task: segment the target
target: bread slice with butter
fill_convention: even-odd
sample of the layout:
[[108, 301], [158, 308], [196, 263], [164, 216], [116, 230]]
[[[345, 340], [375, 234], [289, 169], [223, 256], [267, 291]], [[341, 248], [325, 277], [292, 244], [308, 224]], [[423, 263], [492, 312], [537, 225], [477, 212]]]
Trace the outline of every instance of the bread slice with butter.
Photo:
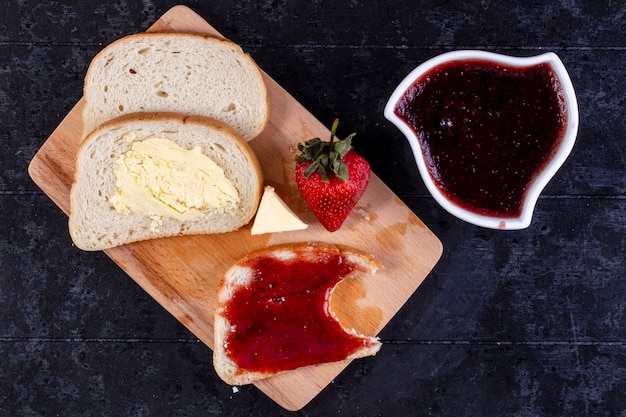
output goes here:
[[84, 83], [83, 137], [104, 122], [121, 115], [136, 112], [178, 112], [183, 114], [208, 116], [229, 124], [247, 140], [253, 139], [264, 129], [269, 117], [267, 90], [260, 70], [253, 59], [236, 44], [224, 39], [202, 34], [171, 32], [162, 33], [146, 32], [123, 37], [107, 46], [94, 57], [88, 69]]
[[250, 222], [256, 211], [261, 195], [263, 182], [262, 171], [257, 158], [245, 140], [227, 124], [204, 116], [187, 116], [177, 113], [133, 113], [106, 122], [89, 134], [81, 144], [77, 153], [75, 176], [70, 195], [69, 231], [76, 246], [85, 250], [101, 250], [141, 240], [178, 235], [223, 233], [235, 230]]

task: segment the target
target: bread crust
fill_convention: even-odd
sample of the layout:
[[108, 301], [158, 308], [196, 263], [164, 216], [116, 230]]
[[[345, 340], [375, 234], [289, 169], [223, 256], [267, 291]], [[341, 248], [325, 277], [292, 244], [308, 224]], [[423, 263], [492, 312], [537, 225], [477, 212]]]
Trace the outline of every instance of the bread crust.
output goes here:
[[[188, 234], [220, 233], [234, 230], [248, 223], [254, 216], [261, 196], [263, 184], [263, 174], [261, 166], [254, 152], [245, 140], [230, 126], [217, 120], [204, 116], [193, 116], [172, 112], [148, 112], [123, 115], [102, 124], [88, 135], [79, 146], [76, 156], [74, 178], [70, 193], [69, 232], [76, 246], [84, 250], [101, 250], [141, 240]], [[215, 231], [203, 226], [195, 227], [180, 221], [171, 228], [166, 227], [161, 231], [152, 231], [128, 234], [124, 228], [139, 228], [139, 223], [149, 224], [150, 220], [140, 214], [135, 213], [127, 214], [118, 213], [113, 210], [107, 200], [110, 196], [105, 193], [101, 196], [95, 194], [102, 191], [80, 185], [91, 175], [101, 169], [113, 171], [114, 158], [106, 162], [107, 166], [90, 166], [91, 160], [85, 156], [90, 147], [97, 147], [104, 136], [113, 131], [125, 131], [126, 129], [155, 127], [161, 124], [165, 126], [199, 129], [209, 135], [219, 135], [237, 150], [239, 156], [245, 158], [245, 168], [253, 187], [250, 191], [250, 195], [245, 196], [252, 204], [236, 226], [226, 230]], [[94, 238], [100, 231], [94, 222], [106, 216], [115, 220], [117, 225], [106, 225], [111, 229], [107, 232], [101, 232], [102, 239]], [[96, 203], [88, 207], [85, 201], [86, 193], [90, 194], [89, 201]], [[167, 227], [175, 220], [164, 219]], [[120, 155], [125, 151], [116, 147], [115, 152]], [[108, 188], [114, 189], [114, 184], [107, 183]], [[111, 234], [120, 235], [112, 238]], [[113, 182], [114, 177], [108, 181]]]
[[[344, 245], [319, 242], [296, 242], [276, 245], [252, 251], [229, 268], [222, 278], [218, 292], [218, 304], [215, 312], [214, 325], [215, 329], [213, 363], [218, 376], [227, 383], [233, 385], [242, 385], [273, 376], [284, 371], [276, 373], [268, 372], [257, 372], [240, 369], [237, 365], [227, 354], [225, 343], [231, 324], [223, 314], [229, 301], [238, 288], [244, 287], [252, 278], [252, 271], [245, 265], [251, 260], [261, 257], [276, 257], [285, 252], [301, 260], [305, 259], [311, 262], [317, 261], [321, 255], [338, 254], [343, 256], [358, 267], [343, 279], [365, 275], [374, 275], [376, 271], [383, 268], [379, 261], [369, 253]], [[369, 345], [361, 348], [344, 358], [350, 360], [375, 355], [381, 347], [380, 342], [377, 337], [360, 334], [353, 329], [348, 329], [342, 326], [343, 330], [348, 334], [355, 336], [367, 341]], [[341, 325], [337, 315], [332, 311], [330, 302], [328, 308], [331, 317]], [[331, 290], [330, 299], [338, 283]]]

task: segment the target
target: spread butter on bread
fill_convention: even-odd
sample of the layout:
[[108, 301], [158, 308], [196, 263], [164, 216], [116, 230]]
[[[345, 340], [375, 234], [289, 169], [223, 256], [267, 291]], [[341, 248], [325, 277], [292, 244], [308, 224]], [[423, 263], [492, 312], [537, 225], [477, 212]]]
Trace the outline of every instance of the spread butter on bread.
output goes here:
[[382, 268], [379, 262], [369, 254], [346, 246], [308, 242], [273, 246], [252, 252], [234, 264], [225, 274], [220, 284], [214, 323], [215, 329], [213, 361], [217, 374], [226, 382], [232, 385], [242, 385], [305, 366], [375, 355], [382, 345], [377, 337], [360, 334], [356, 330], [343, 328], [332, 308], [332, 292], [342, 279], [374, 275], [377, 270]]
[[245, 140], [227, 124], [204, 116], [188, 116], [177, 113], [133, 113], [107, 121], [91, 132], [82, 142], [77, 153], [75, 175], [70, 194], [69, 230], [75, 245], [84, 250], [101, 250], [136, 241], [178, 235], [223, 233], [236, 230], [250, 222], [256, 211], [262, 190], [263, 180], [261, 167], [255, 155]]
[[269, 109], [266, 86], [260, 70], [253, 59], [236, 44], [228, 40], [202, 34], [174, 32], [145, 32], [124, 37], [107, 46], [94, 57], [88, 69], [84, 83], [83, 138], [101, 124], [120, 115], [137, 112], [175, 112], [191, 115], [208, 116], [229, 124], [246, 140], [251, 140], [261, 132], [268, 121]]

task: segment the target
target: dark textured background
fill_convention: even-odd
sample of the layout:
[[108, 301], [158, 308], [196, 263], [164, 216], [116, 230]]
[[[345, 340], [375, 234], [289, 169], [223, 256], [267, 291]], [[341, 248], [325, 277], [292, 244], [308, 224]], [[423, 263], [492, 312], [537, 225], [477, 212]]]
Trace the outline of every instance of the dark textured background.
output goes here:
[[[622, 1], [402, 1], [261, 0], [257, 1], [185, 2], [229, 38], [241, 44], [263, 68], [325, 124], [340, 116], [340, 136], [358, 129], [357, 149], [370, 160], [373, 169], [443, 241], [444, 255], [434, 271], [380, 335], [385, 345], [376, 357], [354, 362], [327, 389], [296, 415], [309, 416], [427, 416], [626, 416], [626, 173], [626, 130], [624, 114], [626, 75], [626, 7]], [[123, 416], [290, 415], [254, 387], [242, 387], [236, 393], [213, 373], [210, 351], [156, 303], [102, 253], [84, 253], [71, 246], [64, 214], [30, 181], [26, 169], [33, 155], [82, 94], [82, 79], [92, 56], [108, 43], [124, 35], [146, 29], [175, 3], [160, 1], [79, 2], [4, 0], [0, 23], [0, 363], [0, 416]], [[426, 192], [403, 136], [382, 117], [383, 106], [397, 83], [416, 65], [444, 51], [473, 48], [526, 56], [554, 50], [570, 72], [578, 97], [582, 125], [573, 153], [540, 197], [531, 227], [521, 231], [502, 232], [478, 228], [450, 217]]]

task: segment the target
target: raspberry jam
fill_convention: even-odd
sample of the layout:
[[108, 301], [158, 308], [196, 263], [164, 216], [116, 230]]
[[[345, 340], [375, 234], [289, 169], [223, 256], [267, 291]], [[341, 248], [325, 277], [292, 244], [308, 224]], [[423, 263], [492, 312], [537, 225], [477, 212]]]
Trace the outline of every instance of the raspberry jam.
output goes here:
[[317, 363], [338, 361], [369, 343], [360, 338], [346, 333], [341, 326], [329, 313], [329, 298], [332, 288], [355, 268], [342, 256], [335, 253], [319, 257], [319, 261], [313, 262], [297, 258], [287, 261], [264, 257], [251, 258], [246, 265], [253, 269], [254, 278], [250, 284], [237, 290], [223, 313], [232, 325], [225, 345], [228, 356], [243, 370], [262, 372], [279, 372]]
[[528, 187], [547, 164], [562, 142], [567, 121], [562, 89], [555, 74], [547, 63], [524, 67], [515, 67], [479, 60], [449, 62], [434, 68], [418, 79], [405, 93], [395, 108], [395, 114], [406, 122], [417, 135], [432, 179], [443, 193], [456, 204], [478, 214], [508, 218], [520, 216]]

